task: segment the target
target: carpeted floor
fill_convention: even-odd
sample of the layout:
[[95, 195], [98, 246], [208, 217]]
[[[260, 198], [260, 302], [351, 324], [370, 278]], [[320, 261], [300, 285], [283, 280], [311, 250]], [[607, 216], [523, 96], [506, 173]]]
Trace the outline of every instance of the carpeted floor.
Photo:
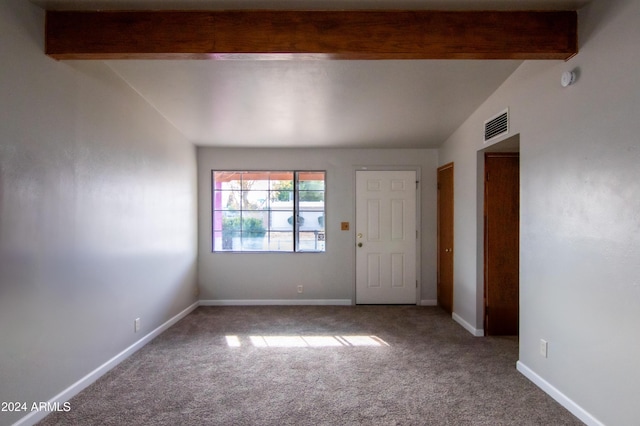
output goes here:
[[269, 307], [200, 307], [71, 400], [71, 411], [51, 413], [39, 425], [451, 425], [582, 425], [580, 421], [515, 370], [518, 355], [518, 339], [511, 337], [473, 337], [438, 308], [409, 306], [331, 306]]

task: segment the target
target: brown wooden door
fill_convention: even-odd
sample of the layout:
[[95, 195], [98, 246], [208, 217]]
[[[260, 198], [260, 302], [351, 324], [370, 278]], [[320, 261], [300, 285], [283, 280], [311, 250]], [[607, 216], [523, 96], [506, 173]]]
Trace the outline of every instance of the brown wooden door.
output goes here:
[[485, 238], [485, 335], [517, 335], [519, 330], [519, 167], [519, 153], [486, 153], [485, 158]]
[[454, 166], [452, 162], [439, 168], [438, 169], [438, 197], [437, 201], [438, 239], [437, 255], [438, 259], [437, 276], [437, 302], [440, 307], [449, 313], [453, 312], [453, 301], [454, 245]]

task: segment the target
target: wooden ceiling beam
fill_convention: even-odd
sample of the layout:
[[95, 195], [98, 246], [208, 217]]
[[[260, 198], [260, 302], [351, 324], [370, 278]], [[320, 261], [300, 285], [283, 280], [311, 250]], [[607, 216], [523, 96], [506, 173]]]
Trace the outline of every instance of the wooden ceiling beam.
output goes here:
[[225, 59], [241, 58], [274, 59], [300, 58], [329, 59], [567, 59], [577, 53], [577, 13], [573, 11], [393, 11], [238, 11], [46, 11], [45, 53], [56, 59]]

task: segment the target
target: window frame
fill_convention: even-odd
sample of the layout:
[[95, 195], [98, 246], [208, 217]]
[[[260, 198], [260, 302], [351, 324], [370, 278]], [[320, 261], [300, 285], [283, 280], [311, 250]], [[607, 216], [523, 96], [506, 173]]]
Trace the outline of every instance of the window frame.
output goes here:
[[[327, 171], [310, 169], [269, 170], [261, 169], [211, 169], [211, 176], [211, 232], [211, 253], [283, 253], [287, 254], [298, 253], [325, 253], [327, 249], [326, 244], [327, 225], [326, 218]], [[270, 174], [285, 173], [292, 173], [292, 190], [293, 200], [291, 213], [292, 217], [291, 231], [273, 231], [271, 222], [274, 212], [289, 211], [285, 210], [272, 209], [271, 193], [277, 191], [271, 188], [271, 177], [268, 181], [269, 207], [263, 211], [268, 211], [269, 222], [266, 229], [270, 239], [273, 232], [292, 232], [291, 250], [273, 250], [270, 243], [266, 249], [254, 250], [245, 250], [242, 243], [240, 249], [224, 249], [222, 243], [216, 249], [216, 233], [222, 233], [225, 228], [216, 229], [216, 212], [233, 211], [240, 211], [240, 218], [245, 217], [242, 212], [251, 212], [255, 210], [244, 209], [242, 204], [238, 210], [223, 210], [220, 205], [216, 210], [216, 193], [230, 190], [216, 189], [216, 173], [236, 173], [241, 175], [253, 173], [257, 174], [262, 173]], [[304, 191], [315, 191], [322, 192], [322, 210], [305, 210], [301, 205], [300, 193]], [[300, 229], [301, 225], [299, 219], [303, 212], [319, 211], [323, 219], [320, 229], [305, 230]], [[322, 174], [322, 189], [300, 190], [301, 175], [305, 173], [314, 174]], [[307, 232], [314, 232], [316, 247], [318, 242], [322, 241], [321, 248], [311, 249], [303, 248], [300, 239], [301, 234]], [[248, 190], [242, 188], [238, 190], [240, 194]], [[239, 237], [243, 238], [242, 230]], [[241, 224], [243, 219], [240, 219]]]

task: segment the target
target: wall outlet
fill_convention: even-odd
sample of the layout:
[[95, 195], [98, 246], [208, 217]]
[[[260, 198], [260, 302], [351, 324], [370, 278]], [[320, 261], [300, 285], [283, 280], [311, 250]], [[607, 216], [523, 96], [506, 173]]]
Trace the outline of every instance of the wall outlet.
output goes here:
[[548, 343], [546, 340], [542, 339], [540, 339], [540, 348], [539, 346], [540, 355], [547, 359], [548, 356]]
[[299, 294], [303, 293], [303, 285], [298, 285], [297, 288], [297, 293], [301, 293]]
[[141, 326], [141, 322], [140, 318], [136, 318], [134, 321], [134, 332], [138, 332], [139, 331]]

